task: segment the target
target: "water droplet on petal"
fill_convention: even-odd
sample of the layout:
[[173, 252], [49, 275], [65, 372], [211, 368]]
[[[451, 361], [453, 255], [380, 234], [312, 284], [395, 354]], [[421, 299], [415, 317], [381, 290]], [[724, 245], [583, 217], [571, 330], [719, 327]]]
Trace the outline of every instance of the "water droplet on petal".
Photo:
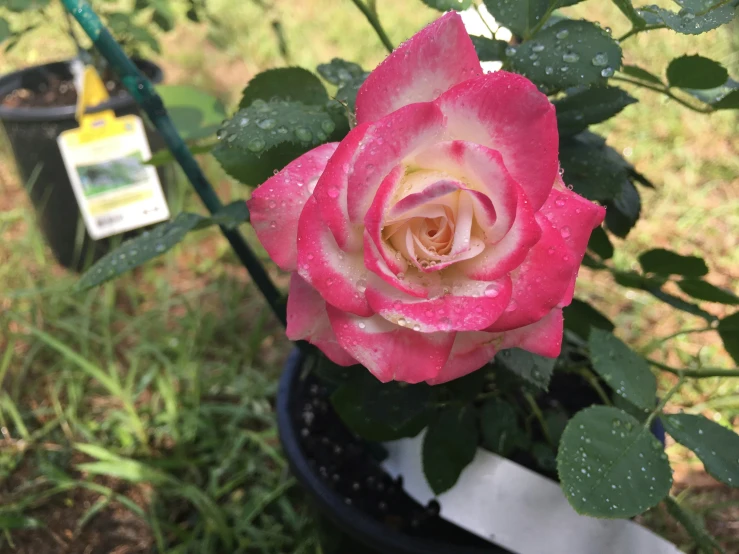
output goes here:
[[570, 237], [571, 235], [571, 231], [570, 227], [566, 226], [563, 226], [560, 231], [562, 237], [566, 239]]
[[562, 207], [565, 205], [566, 201], [564, 197], [565, 196], [559, 195], [555, 201], [556, 206], [561, 207]]
[[512, 298], [505, 310], [507, 312], [512, 312], [516, 310], [517, 308], [517, 302], [513, 299]]
[[363, 322], [359, 322], [358, 325], [358, 326], [360, 329], [364, 329], [366, 326], [367, 325]]
[[497, 297], [499, 294], [499, 290], [498, 285], [494, 284], [491, 284], [486, 287], [484, 291], [484, 295], [491, 298]]
[[357, 285], [357, 289], [361, 292], [365, 292], [367, 288], [367, 281], [364, 279], [359, 279], [356, 284]]
[[400, 318], [399, 320], [398, 318], [397, 324], [402, 327], [403, 327], [406, 325], [406, 321], [404, 318]]
[[335, 187], [330, 187], [327, 192], [329, 197], [333, 198], [337, 198], [339, 195], [339, 190]]

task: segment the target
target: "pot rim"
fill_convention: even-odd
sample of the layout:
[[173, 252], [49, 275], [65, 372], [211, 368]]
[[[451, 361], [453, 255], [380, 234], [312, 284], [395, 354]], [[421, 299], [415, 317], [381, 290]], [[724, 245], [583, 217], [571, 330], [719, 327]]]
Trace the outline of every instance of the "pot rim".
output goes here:
[[[66, 120], [74, 120], [76, 113], [76, 105], [41, 107], [8, 107], [0, 104], [0, 120], [18, 122], [46, 122]], [[27, 76], [46, 71], [53, 73], [65, 70], [71, 60], [61, 60], [52, 62], [31, 66], [0, 76], [0, 99], [22, 87], [23, 79]], [[136, 104], [133, 98], [128, 93], [111, 98], [102, 104], [88, 109], [86, 113], [94, 113], [106, 110], [118, 111], [129, 108]], [[159, 65], [150, 60], [135, 58], [134, 62], [139, 69], [149, 69], [152, 74], [151, 81], [157, 84], [163, 81], [163, 70]]]
[[278, 430], [281, 444], [292, 472], [303, 487], [309, 490], [311, 496], [319, 505], [322, 512], [328, 516], [343, 529], [350, 529], [353, 536], [373, 548], [380, 546], [387, 549], [392, 548], [394, 552], [406, 554], [449, 554], [451, 548], [455, 554], [492, 554], [509, 552], [491, 543], [489, 548], [464, 547], [447, 543], [441, 543], [420, 537], [411, 537], [375, 520], [354, 506], [347, 505], [339, 495], [327, 485], [311, 467], [302, 451], [296, 429], [292, 421], [290, 411], [296, 382], [299, 378], [306, 356], [296, 347], [289, 355], [279, 382], [276, 405]]

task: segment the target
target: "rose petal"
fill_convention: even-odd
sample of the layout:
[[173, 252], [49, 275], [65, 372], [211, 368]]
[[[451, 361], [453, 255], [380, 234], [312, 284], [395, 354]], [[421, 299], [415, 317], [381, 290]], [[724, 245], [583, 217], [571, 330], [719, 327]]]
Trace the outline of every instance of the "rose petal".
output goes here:
[[433, 297], [428, 299], [413, 298], [382, 281], [374, 281], [367, 287], [366, 296], [370, 306], [376, 313], [392, 323], [425, 333], [431, 333], [441, 331], [469, 331], [486, 329], [496, 321], [508, 304], [511, 294], [511, 280], [507, 275], [495, 282], [470, 281], [463, 278], [449, 280], [449, 284], [441, 290]]
[[529, 254], [530, 249], [539, 241], [542, 232], [530, 204], [523, 191], [519, 187], [515, 218], [511, 228], [505, 236], [496, 244], [487, 246], [483, 252], [476, 257], [458, 264], [458, 269], [471, 279], [493, 281], [519, 267]]
[[[559, 176], [554, 187], [547, 200], [540, 210], [561, 234], [574, 258], [579, 264], [583, 259], [592, 230], [601, 224], [605, 216], [605, 209], [569, 190]], [[568, 306], [573, 297], [577, 273], [576, 271], [572, 278], [567, 291], [558, 306]]]
[[438, 274], [433, 276], [426, 276], [422, 279], [417, 273], [400, 274], [396, 274], [392, 272], [383, 259], [368, 232], [365, 232], [364, 247], [364, 262], [367, 269], [382, 280], [408, 295], [420, 298], [426, 298], [428, 295], [428, 285], [423, 283], [424, 279], [431, 283], [435, 284], [440, 282], [440, 278]]
[[347, 210], [347, 191], [349, 174], [369, 126], [365, 125], [360, 125], [351, 130], [341, 142], [326, 166], [316, 185], [313, 195], [316, 199], [319, 205], [322, 217], [331, 231], [339, 247], [347, 251], [360, 251], [362, 246], [362, 230], [357, 228], [350, 223]]
[[485, 224], [486, 242], [498, 242], [512, 227], [516, 212], [519, 185], [508, 172], [500, 153], [485, 146], [462, 141], [447, 141], [438, 143], [414, 156], [412, 163], [425, 168], [440, 171], [458, 178], [466, 183], [466, 187], [476, 190], [488, 197], [492, 205], [492, 213], [485, 214]]
[[508, 171], [524, 190], [535, 212], [544, 203], [553, 185], [558, 169], [558, 133], [554, 107], [545, 95], [537, 90], [536, 86], [524, 77], [503, 71], [499, 71], [475, 78], [457, 85], [442, 95], [436, 102], [447, 117], [447, 135], [454, 139], [467, 141], [489, 147], [500, 152]]
[[358, 363], [337, 342], [336, 337], [330, 324], [326, 310], [326, 304], [316, 290], [312, 287], [295, 272], [291, 276], [287, 306], [287, 326], [286, 335], [291, 341], [306, 340], [320, 348], [332, 361], [342, 366], [349, 366]]
[[273, 261], [282, 269], [288, 271], [295, 270], [297, 262], [297, 234], [299, 217], [329, 159], [336, 150], [339, 143], [328, 143], [317, 147], [289, 163], [285, 168], [256, 189], [247, 203], [250, 215], [250, 221], [261, 243]]
[[408, 264], [402, 257], [396, 258], [395, 253], [382, 238], [382, 233], [385, 222], [385, 215], [390, 208], [390, 203], [404, 173], [403, 165], [397, 165], [382, 182], [372, 203], [364, 219], [366, 232], [372, 240], [377, 250], [392, 273], [396, 274], [407, 271]]
[[502, 339], [499, 333], [479, 332], [461, 332], [457, 333], [453, 347], [447, 362], [437, 376], [426, 381], [431, 385], [435, 385], [447, 382], [462, 377], [479, 369], [491, 360], [499, 349]]
[[536, 219], [542, 231], [541, 239], [529, 252], [525, 260], [511, 275], [513, 282], [513, 291], [510, 303], [506, 310], [501, 316], [488, 330], [493, 331], [506, 331], [534, 323], [542, 318], [558, 305], [568, 290], [573, 276], [579, 267], [579, 261], [572, 255], [559, 230], [555, 229], [544, 215], [537, 214]]
[[408, 104], [431, 101], [452, 86], [482, 73], [477, 54], [459, 15], [454, 12], [450, 12], [433, 22], [397, 48], [370, 74], [358, 92], [356, 103], [356, 114], [358, 123], [376, 120]]
[[560, 355], [563, 336], [563, 318], [562, 309], [556, 307], [538, 321], [529, 325], [507, 331], [502, 334], [501, 350], [509, 348], [517, 347], [542, 356], [554, 358]]
[[350, 221], [354, 224], [362, 225], [382, 180], [404, 159], [429, 146], [438, 140], [444, 131], [444, 116], [434, 103], [420, 103], [405, 106], [370, 125], [357, 152], [348, 177], [347, 192], [347, 211]]
[[439, 384], [459, 378], [477, 370], [493, 359], [498, 351], [509, 348], [517, 347], [542, 356], [551, 357], [556, 357], [560, 354], [563, 334], [563, 318], [561, 309], [554, 309], [538, 321], [530, 325], [502, 333], [480, 332], [461, 332], [457, 333], [452, 351], [446, 364], [437, 377], [427, 381], [431, 385]]
[[350, 253], [342, 251], [338, 246], [330, 230], [322, 218], [317, 201], [312, 196], [306, 204], [300, 218], [298, 232], [298, 273], [318, 291], [324, 300], [342, 310], [367, 317], [373, 313], [365, 298], [362, 283], [366, 280], [368, 272], [364, 265], [361, 253]]
[[339, 344], [382, 382], [394, 380], [415, 383], [434, 378], [445, 364], [451, 350], [455, 333], [419, 333], [390, 323], [378, 316], [367, 318], [358, 317], [328, 306], [328, 315]]

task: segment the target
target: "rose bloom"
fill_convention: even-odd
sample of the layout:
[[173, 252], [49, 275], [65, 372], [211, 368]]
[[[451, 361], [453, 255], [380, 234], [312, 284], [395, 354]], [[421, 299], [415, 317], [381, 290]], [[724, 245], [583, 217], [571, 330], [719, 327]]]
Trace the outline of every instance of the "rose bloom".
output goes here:
[[560, 353], [563, 331], [562, 307], [571, 303], [576, 277], [591, 231], [603, 221], [605, 210], [567, 189], [559, 173], [556, 111], [546, 96], [523, 76], [501, 71], [483, 75], [474, 47], [459, 16], [451, 11], [401, 45], [371, 73], [359, 91], [356, 103], [357, 124], [340, 143], [323, 144], [298, 158], [258, 188], [248, 202], [252, 222], [261, 243], [280, 268], [292, 272], [287, 309], [287, 337], [310, 341], [338, 365], [362, 364], [381, 381], [444, 383], [481, 368], [501, 349], [517, 347], [552, 358]]

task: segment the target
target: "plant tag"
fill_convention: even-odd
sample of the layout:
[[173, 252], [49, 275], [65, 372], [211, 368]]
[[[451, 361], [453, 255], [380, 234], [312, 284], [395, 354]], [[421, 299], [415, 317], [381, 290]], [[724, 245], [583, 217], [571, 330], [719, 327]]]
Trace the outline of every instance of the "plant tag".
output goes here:
[[[572, 509], [557, 483], [515, 463], [479, 448], [474, 459], [462, 472], [455, 486], [437, 498], [440, 506], [440, 516], [458, 526], [515, 554], [681, 554], [675, 545], [630, 520], [600, 519], [579, 515]], [[423, 433], [414, 438], [385, 443], [389, 455], [381, 464], [392, 477], [403, 475], [403, 487], [408, 494], [422, 505], [435, 498], [425, 479], [421, 463], [421, 453], [423, 437]]]
[[105, 101], [109, 95], [94, 69], [88, 67], [85, 71], [83, 88], [77, 110], [80, 127], [62, 133], [57, 140], [68, 175], [87, 229], [91, 237], [96, 240], [166, 220], [170, 217], [169, 211], [156, 170], [142, 161], [152, 157], [141, 118], [133, 115], [118, 117], [110, 110], [85, 115], [85, 107]]

